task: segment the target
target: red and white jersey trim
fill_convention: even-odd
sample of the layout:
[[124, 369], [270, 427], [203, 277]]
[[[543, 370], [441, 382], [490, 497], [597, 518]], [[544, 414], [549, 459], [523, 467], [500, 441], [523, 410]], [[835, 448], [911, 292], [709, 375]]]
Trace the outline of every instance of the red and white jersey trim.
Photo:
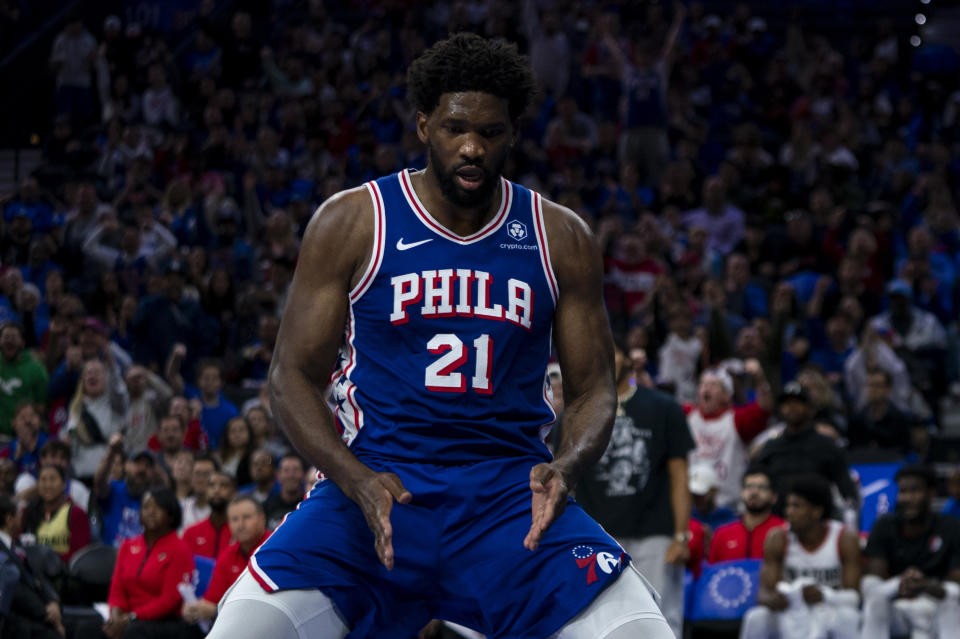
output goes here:
[[546, 279], [555, 305], [559, 299], [558, 287], [552, 266], [543, 215], [542, 208], [542, 201], [541, 197], [538, 193], [531, 191], [531, 203], [538, 242], [540, 246], [540, 256]]
[[258, 583], [265, 591], [272, 592], [279, 590], [279, 586], [258, 566], [256, 554], [255, 552], [250, 558], [248, 565], [248, 568], [251, 574]]
[[383, 260], [386, 225], [384, 201], [379, 187], [374, 180], [365, 184], [372, 198], [374, 210], [374, 239], [371, 251], [371, 257], [364, 273], [356, 287], [349, 294], [350, 303], [355, 303], [369, 288], [377, 275]]
[[489, 236], [498, 230], [506, 220], [513, 197], [512, 186], [510, 182], [501, 177], [501, 203], [497, 213], [480, 231], [465, 237], [453, 233], [433, 218], [419, 199], [410, 180], [409, 169], [400, 172], [399, 176], [403, 194], [409, 205], [421, 222], [436, 234], [444, 238], [463, 245], [472, 244]]

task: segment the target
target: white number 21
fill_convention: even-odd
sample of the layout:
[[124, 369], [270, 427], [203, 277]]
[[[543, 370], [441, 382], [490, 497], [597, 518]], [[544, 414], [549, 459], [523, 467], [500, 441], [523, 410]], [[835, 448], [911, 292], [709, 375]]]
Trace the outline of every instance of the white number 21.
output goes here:
[[[441, 356], [426, 368], [425, 375], [426, 389], [437, 392], [466, 392], [466, 377], [457, 370], [467, 362], [468, 356], [463, 342], [455, 334], [436, 334], [427, 343], [427, 351]], [[476, 353], [475, 371], [471, 381], [472, 388], [479, 393], [492, 394], [491, 375], [493, 342], [489, 334], [483, 334], [474, 340], [473, 345]]]

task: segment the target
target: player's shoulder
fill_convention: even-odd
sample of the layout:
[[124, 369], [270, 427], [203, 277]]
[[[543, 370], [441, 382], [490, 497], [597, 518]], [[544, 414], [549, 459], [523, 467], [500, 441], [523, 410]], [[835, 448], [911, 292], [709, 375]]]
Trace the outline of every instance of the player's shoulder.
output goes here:
[[352, 228], [366, 226], [373, 227], [372, 220], [373, 204], [368, 186], [365, 184], [341, 191], [333, 195], [323, 202], [316, 210], [309, 221], [306, 231], [306, 236], [315, 235], [333, 226], [342, 231], [346, 231]]
[[573, 241], [588, 239], [592, 241], [593, 233], [584, 219], [574, 211], [567, 207], [541, 196], [541, 208], [549, 239], [552, 243], [555, 238], [560, 241], [568, 240]]

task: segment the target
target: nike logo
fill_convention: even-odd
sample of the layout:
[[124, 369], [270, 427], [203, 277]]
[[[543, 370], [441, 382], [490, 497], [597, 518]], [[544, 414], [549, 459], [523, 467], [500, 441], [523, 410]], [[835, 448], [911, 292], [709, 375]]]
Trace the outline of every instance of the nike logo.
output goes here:
[[415, 242], [409, 243], [404, 243], [402, 238], [397, 240], [396, 249], [399, 251], [403, 251], [419, 246], [428, 242], [432, 241], [433, 238], [430, 238]]

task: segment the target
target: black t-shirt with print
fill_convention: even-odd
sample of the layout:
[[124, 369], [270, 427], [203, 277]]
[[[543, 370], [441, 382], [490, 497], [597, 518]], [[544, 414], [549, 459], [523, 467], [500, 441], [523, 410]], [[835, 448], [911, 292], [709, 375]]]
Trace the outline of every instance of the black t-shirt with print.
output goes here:
[[672, 535], [674, 531], [673, 513], [670, 498], [668, 460], [675, 458], [686, 459], [688, 452], [695, 447], [683, 410], [668, 394], [641, 387], [619, 408], [608, 448], [594, 467], [584, 475], [576, 491], [576, 501], [614, 537], [641, 538], [656, 535]]
[[894, 576], [899, 575], [909, 567], [915, 566], [927, 576], [943, 580], [951, 570], [960, 568], [960, 520], [937, 513], [932, 514], [932, 525], [926, 533], [915, 537], [905, 537], [902, 532], [900, 523], [895, 514], [890, 513], [880, 517], [874, 524], [864, 553], [866, 557], [886, 558], [890, 575]]

